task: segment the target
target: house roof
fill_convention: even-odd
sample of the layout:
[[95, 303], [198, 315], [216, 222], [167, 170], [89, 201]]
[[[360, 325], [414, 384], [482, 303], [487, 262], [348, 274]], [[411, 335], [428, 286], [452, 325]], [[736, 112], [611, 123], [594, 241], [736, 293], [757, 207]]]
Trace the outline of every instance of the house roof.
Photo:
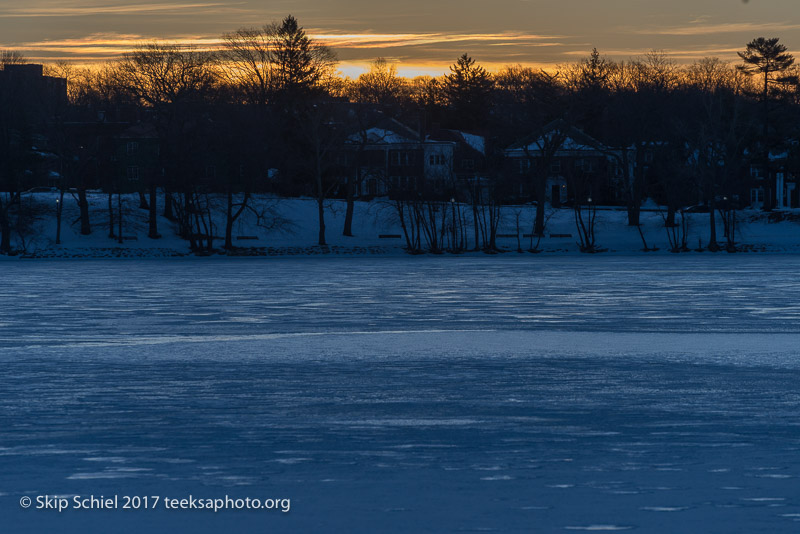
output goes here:
[[[348, 122], [348, 134], [345, 142], [352, 144], [360, 144], [365, 142], [369, 144], [403, 144], [419, 142], [420, 138], [418, 133], [395, 119], [387, 116], [379, 110], [367, 110], [366, 112], [362, 111], [360, 115], [360, 120]], [[351, 109], [351, 114], [355, 113]]]
[[544, 146], [559, 132], [565, 136], [558, 148], [558, 151], [595, 151], [606, 152], [610, 149], [603, 144], [577, 128], [566, 123], [565, 121], [558, 119], [546, 125], [537, 133], [526, 137], [518, 141], [507, 148], [505, 152], [522, 151], [541, 151]]
[[482, 155], [485, 155], [485, 139], [483, 136], [458, 130], [444, 129], [434, 129], [427, 137], [426, 140], [437, 141], [443, 141], [454, 142], [467, 147], [472, 150]]
[[148, 122], [141, 122], [133, 125], [121, 132], [119, 136], [121, 138], [135, 139], [152, 138], [158, 138], [158, 133], [154, 125]]
[[346, 140], [351, 143], [382, 144], [399, 144], [416, 142], [416, 140], [406, 137], [395, 131], [379, 127], [373, 127], [364, 131], [352, 134]]

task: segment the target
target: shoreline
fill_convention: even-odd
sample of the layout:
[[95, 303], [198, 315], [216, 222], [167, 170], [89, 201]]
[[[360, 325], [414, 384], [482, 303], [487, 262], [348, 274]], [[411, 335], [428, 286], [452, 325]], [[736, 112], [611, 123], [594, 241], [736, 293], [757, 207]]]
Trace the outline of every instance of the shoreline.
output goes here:
[[680, 252], [673, 252], [668, 249], [644, 250], [618, 250], [608, 249], [591, 253], [565, 249], [540, 250], [534, 253], [524, 249], [521, 253], [515, 249], [503, 249], [493, 252], [482, 251], [409, 253], [402, 247], [361, 246], [347, 247], [336, 245], [322, 247], [317, 245], [304, 247], [264, 247], [226, 251], [222, 249], [209, 253], [197, 253], [170, 248], [94, 247], [80, 248], [48, 249], [38, 252], [0, 256], [0, 261], [29, 260], [134, 260], [225, 259], [233, 261], [241, 259], [296, 258], [394, 258], [404, 257], [411, 258], [535, 258], [539, 257], [558, 258], [579, 257], [583, 258], [602, 257], [680, 257], [756, 255], [771, 256], [791, 256], [800, 254], [800, 245], [793, 246], [795, 250], [756, 244], [743, 244], [734, 252], [728, 252], [723, 248], [715, 252], [692, 249]]

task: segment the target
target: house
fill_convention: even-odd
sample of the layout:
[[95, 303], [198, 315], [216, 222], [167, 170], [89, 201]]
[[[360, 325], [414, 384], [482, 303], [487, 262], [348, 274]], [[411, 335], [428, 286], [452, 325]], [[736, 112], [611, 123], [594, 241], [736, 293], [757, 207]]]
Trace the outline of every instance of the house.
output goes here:
[[160, 163], [160, 142], [158, 133], [154, 125], [150, 122], [139, 122], [128, 126], [114, 137], [113, 159], [115, 171], [112, 184], [108, 185], [115, 190], [126, 192], [142, 191], [160, 178], [163, 173]]
[[[607, 204], [619, 203], [622, 197], [620, 186], [624, 176], [623, 164], [632, 165], [633, 158], [625, 158], [622, 150], [610, 148], [574, 127], [559, 120], [549, 124], [540, 131], [513, 144], [504, 150], [506, 175], [512, 186], [512, 196], [517, 200], [543, 200], [556, 207], [579, 198], [586, 201]], [[537, 199], [535, 183], [541, 177], [545, 178], [545, 199]]]
[[68, 103], [67, 92], [67, 83], [65, 78], [45, 76], [42, 64], [7, 64], [0, 71], [0, 95], [2, 95], [3, 105], [16, 107], [20, 110], [29, 113], [45, 113], [39, 118], [43, 120], [63, 109]]
[[749, 168], [749, 206], [754, 209], [787, 209], [800, 207], [800, 189], [797, 184], [800, 180], [800, 165], [798, 165], [798, 146], [794, 144], [787, 150], [776, 153], [770, 152], [767, 167], [762, 162], [754, 161]]
[[[446, 146], [453, 151], [448, 153], [450, 158], [448, 179], [450, 183], [450, 189], [459, 189], [470, 188], [479, 183], [485, 181], [486, 167], [486, 141], [484, 136], [459, 130], [442, 129], [435, 126], [426, 137], [427, 144], [440, 143], [440, 145], [431, 145], [432, 152], [436, 146]], [[432, 153], [427, 160], [426, 174], [434, 180], [437, 172], [435, 165], [438, 161]], [[440, 185], [439, 190], [443, 189], [445, 185]]]
[[341, 149], [336, 155], [336, 170], [340, 183], [354, 183], [356, 197], [367, 197], [401, 195], [409, 193], [427, 195], [443, 194], [454, 177], [454, 156], [456, 152], [456, 142], [421, 138], [418, 133], [396, 120], [378, 114], [370, 122], [369, 127], [353, 128], [347, 137]]

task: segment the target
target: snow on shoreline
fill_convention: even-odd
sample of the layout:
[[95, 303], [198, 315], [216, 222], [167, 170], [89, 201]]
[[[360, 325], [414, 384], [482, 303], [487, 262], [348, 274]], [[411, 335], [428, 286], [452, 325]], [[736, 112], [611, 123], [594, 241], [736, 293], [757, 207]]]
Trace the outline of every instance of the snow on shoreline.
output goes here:
[[[301, 256], [344, 257], [350, 256], [405, 255], [405, 240], [391, 203], [385, 200], [356, 203], [352, 237], [342, 236], [346, 205], [343, 200], [326, 201], [326, 247], [317, 246], [318, 225], [315, 200], [311, 199], [278, 199], [256, 196], [256, 202], [270, 203], [283, 222], [275, 228], [260, 227], [253, 217], [244, 216], [234, 224], [233, 235], [234, 252], [223, 251], [224, 217], [221, 209], [216, 222], [215, 256], [256, 257]], [[138, 209], [138, 195], [124, 195], [123, 244], [108, 236], [107, 195], [89, 194], [92, 235], [80, 236], [77, 204], [68, 195], [64, 197], [60, 246], [56, 244], [56, 193], [37, 193], [23, 197], [23, 201], [39, 204], [42, 215], [25, 242], [25, 251], [11, 257], [0, 256], [0, 259], [31, 258], [52, 259], [127, 258], [133, 259], [194, 257], [186, 241], [177, 236], [175, 223], [162, 217], [158, 221], [160, 239], [147, 238], [147, 210]], [[657, 251], [645, 252], [637, 228], [626, 226], [626, 211], [622, 207], [597, 210], [597, 245], [606, 251], [602, 254], [659, 255], [670, 254], [667, 234], [663, 224], [663, 212], [651, 209], [641, 212], [642, 231], [649, 247]], [[738, 214], [736, 243], [740, 252], [800, 254], [800, 214], [792, 211], [769, 214], [754, 210], [741, 210]], [[525, 251], [532, 246], [530, 237], [535, 211], [534, 205], [504, 207], [497, 240], [499, 249], [517, 255], [518, 245]], [[550, 211], [545, 236], [539, 245], [543, 255], [580, 255], [573, 211], [569, 208]], [[689, 255], [696, 255], [707, 246], [709, 232], [709, 215], [705, 213], [687, 213]], [[724, 247], [723, 223], [717, 217], [717, 242]], [[473, 246], [471, 226], [467, 231], [469, 247]], [[466, 252], [466, 256], [483, 256], [483, 252]], [[22, 248], [18, 237], [14, 235], [17, 247]], [[521, 222], [517, 228], [517, 213]], [[525, 252], [526, 257], [536, 256]]]

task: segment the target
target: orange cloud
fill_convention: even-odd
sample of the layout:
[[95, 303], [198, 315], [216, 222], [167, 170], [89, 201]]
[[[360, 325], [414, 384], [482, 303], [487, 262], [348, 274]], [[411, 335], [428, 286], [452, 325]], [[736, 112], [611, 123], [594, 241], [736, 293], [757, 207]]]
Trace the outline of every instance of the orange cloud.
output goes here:
[[507, 44], [536, 43], [560, 37], [510, 32], [501, 33], [462, 33], [414, 33], [392, 34], [313, 34], [312, 37], [332, 47], [356, 49], [371, 48], [381, 48], [414, 46], [464, 42], [478, 42], [486, 44]]
[[[478, 43], [491, 46], [507, 46], [525, 44], [532, 46], [554, 46], [558, 44], [548, 41], [558, 37], [513, 32], [472, 34], [466, 33], [401, 33], [395, 34], [347, 33], [311, 33], [312, 38], [335, 49], [344, 50], [372, 50], [461, 43]], [[161, 41], [208, 50], [221, 48], [222, 42], [220, 38], [207, 36], [181, 36], [165, 40], [137, 34], [122, 34], [96, 33], [81, 38], [59, 39], [17, 43], [6, 43], [1, 46], [15, 49], [34, 59], [45, 58], [58, 54], [67, 54], [76, 58], [109, 59], [124, 53], [145, 42]]]
[[194, 13], [204, 13], [202, 14], [229, 12], [240, 12], [244, 10], [234, 7], [243, 4], [243, 2], [233, 3], [197, 3], [183, 4], [177, 3], [163, 4], [159, 3], [111, 6], [80, 6], [34, 7], [0, 8], [0, 18], [66, 17], [102, 15], [135, 15], [158, 14], [171, 14], [183, 12], [190, 10]]
[[800, 24], [774, 23], [755, 23], [745, 22], [743, 23], [726, 23], [712, 24], [692, 23], [682, 26], [676, 26], [664, 28], [655, 28], [634, 30], [634, 33], [646, 35], [687, 36], [698, 36], [714, 34], [731, 33], [752, 33], [765, 32], [772, 33], [778, 31], [800, 29]]

